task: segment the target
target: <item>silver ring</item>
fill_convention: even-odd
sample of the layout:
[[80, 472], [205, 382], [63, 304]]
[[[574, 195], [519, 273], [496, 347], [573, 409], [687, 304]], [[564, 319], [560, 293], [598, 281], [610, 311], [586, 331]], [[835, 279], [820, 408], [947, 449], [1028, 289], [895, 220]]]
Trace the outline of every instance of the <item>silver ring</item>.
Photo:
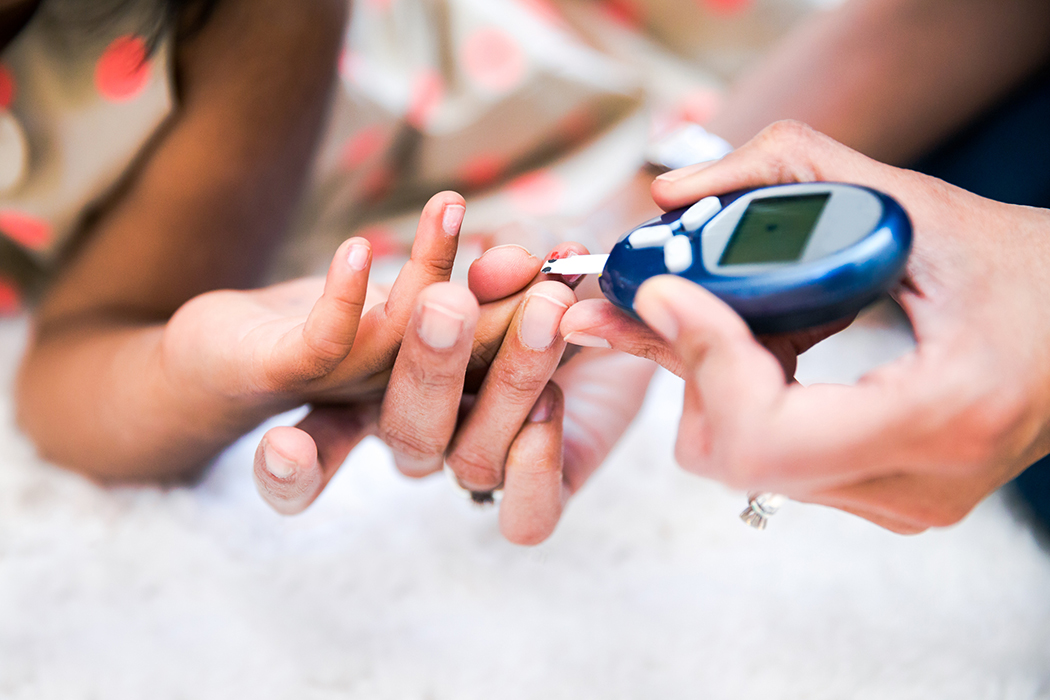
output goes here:
[[788, 500], [786, 496], [770, 492], [753, 492], [748, 495], [748, 507], [740, 514], [740, 518], [747, 524], [756, 529], [761, 530], [765, 529], [768, 523], [768, 518], [775, 514], [783, 504]]

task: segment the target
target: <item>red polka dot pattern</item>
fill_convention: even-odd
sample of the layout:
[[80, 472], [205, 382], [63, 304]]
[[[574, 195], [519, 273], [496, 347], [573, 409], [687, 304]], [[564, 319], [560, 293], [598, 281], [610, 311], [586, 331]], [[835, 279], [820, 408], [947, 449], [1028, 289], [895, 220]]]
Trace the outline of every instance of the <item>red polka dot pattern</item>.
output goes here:
[[643, 26], [645, 19], [641, 8], [630, 0], [606, 0], [601, 4], [601, 9], [606, 16], [621, 25], [631, 29], [638, 29]]
[[150, 77], [150, 65], [147, 61], [147, 46], [142, 38], [134, 36], [123, 36], [113, 41], [103, 53], [96, 65], [95, 74], [95, 83], [98, 90], [106, 99], [117, 102], [131, 100], [144, 89]]
[[410, 104], [406, 118], [410, 125], [420, 129], [426, 126], [439, 106], [444, 95], [444, 81], [440, 73], [431, 68], [420, 73], [415, 79], [412, 90]]
[[386, 144], [386, 138], [383, 128], [379, 126], [373, 126], [364, 128], [352, 136], [343, 146], [340, 159], [342, 167], [347, 170], [354, 170], [381, 152]]
[[563, 199], [565, 187], [561, 179], [552, 172], [545, 170], [540, 170], [521, 176], [508, 184], [508, 193], [515, 207], [525, 215], [540, 216], [552, 214], [558, 211]]
[[479, 86], [492, 92], [501, 93], [508, 92], [521, 83], [526, 71], [526, 60], [522, 49], [514, 38], [500, 29], [493, 27], [486, 27], [476, 31], [467, 38], [462, 47], [462, 62], [467, 75]]
[[0, 109], [6, 109], [10, 107], [14, 100], [15, 94], [15, 82], [11, 71], [5, 66], [0, 63]]
[[468, 186], [474, 189], [481, 189], [495, 182], [506, 169], [506, 163], [502, 157], [490, 154], [480, 154], [466, 162], [462, 167], [459, 174], [461, 180]]
[[741, 13], [747, 9], [751, 5], [751, 0], [697, 0], [703, 9], [705, 8], [717, 14], [728, 15]]
[[12, 315], [20, 311], [21, 307], [21, 297], [17, 289], [6, 280], [0, 279], [0, 315]]
[[42, 220], [24, 213], [12, 210], [2, 210], [0, 214], [0, 232], [15, 242], [29, 249], [40, 250], [46, 248], [52, 240], [52, 230], [48, 222]]

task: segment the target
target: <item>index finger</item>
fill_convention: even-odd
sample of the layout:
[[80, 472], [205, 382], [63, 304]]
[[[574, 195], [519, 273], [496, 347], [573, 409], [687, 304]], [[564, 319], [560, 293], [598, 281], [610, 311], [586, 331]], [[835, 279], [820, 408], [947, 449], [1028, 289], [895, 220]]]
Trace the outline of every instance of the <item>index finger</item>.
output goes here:
[[465, 212], [465, 205], [462, 196], [454, 192], [442, 192], [433, 196], [426, 204], [421, 214], [409, 261], [403, 266], [391, 288], [385, 303], [369, 310], [361, 320], [359, 338], [353, 348], [353, 354], [358, 360], [357, 364], [367, 366], [371, 371], [378, 372], [388, 369], [393, 362], [415, 306], [415, 301], [422, 290], [433, 284], [449, 280], [458, 244], [458, 236]]
[[769, 126], [747, 143], [721, 159], [701, 167], [692, 166], [663, 174], [653, 181], [651, 192], [656, 203], [666, 210], [678, 208], [697, 201], [706, 196], [769, 185], [832, 180], [876, 187], [892, 194], [896, 180], [893, 169], [869, 158], [798, 122], [782, 121]]

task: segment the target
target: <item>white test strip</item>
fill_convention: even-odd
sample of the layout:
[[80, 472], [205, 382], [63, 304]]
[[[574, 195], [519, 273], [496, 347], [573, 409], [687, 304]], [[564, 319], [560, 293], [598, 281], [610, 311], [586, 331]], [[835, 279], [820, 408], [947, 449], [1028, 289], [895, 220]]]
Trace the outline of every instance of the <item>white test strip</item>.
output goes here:
[[555, 274], [568, 276], [572, 275], [593, 274], [602, 272], [609, 256], [608, 254], [597, 254], [593, 255], [578, 255], [566, 258], [546, 261], [540, 271], [547, 274]]

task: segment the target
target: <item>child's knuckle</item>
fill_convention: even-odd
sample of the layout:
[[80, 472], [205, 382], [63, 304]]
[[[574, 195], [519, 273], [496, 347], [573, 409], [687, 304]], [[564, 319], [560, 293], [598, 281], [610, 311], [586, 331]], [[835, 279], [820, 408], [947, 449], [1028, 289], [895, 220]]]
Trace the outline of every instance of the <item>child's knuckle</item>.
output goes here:
[[444, 449], [444, 442], [437, 437], [428, 434], [412, 421], [404, 420], [385, 420], [380, 423], [378, 434], [381, 440], [395, 453], [416, 461], [422, 461], [434, 458], [442, 453]]
[[537, 373], [536, 369], [526, 364], [517, 364], [501, 367], [497, 379], [497, 386], [505, 398], [515, 404], [531, 404], [547, 385], [548, 377], [545, 373]]

